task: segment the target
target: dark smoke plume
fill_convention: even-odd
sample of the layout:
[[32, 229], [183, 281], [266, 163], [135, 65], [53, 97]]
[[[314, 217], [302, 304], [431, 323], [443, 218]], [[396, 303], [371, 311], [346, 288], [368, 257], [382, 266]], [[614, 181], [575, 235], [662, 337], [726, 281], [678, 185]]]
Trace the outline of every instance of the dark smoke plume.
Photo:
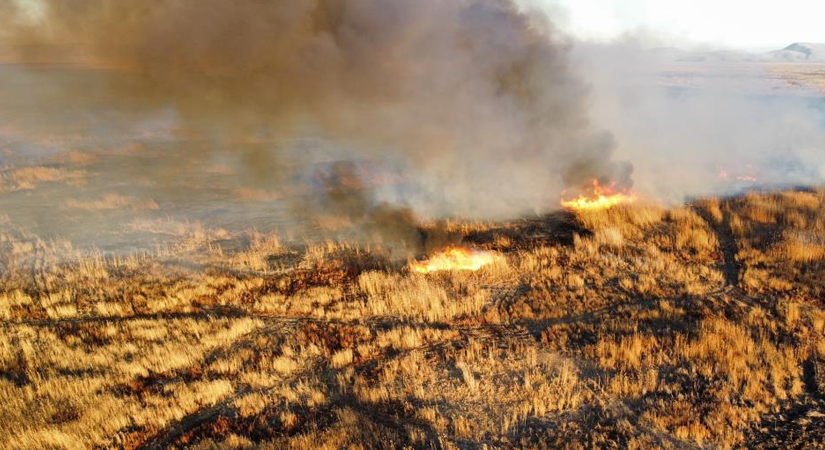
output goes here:
[[459, 234], [449, 232], [444, 222], [438, 222], [424, 226], [412, 209], [375, 200], [373, 189], [363, 178], [356, 165], [346, 162], [340, 162], [333, 165], [328, 173], [320, 174], [327, 194], [322, 203], [316, 210], [315, 215], [320, 212], [350, 230], [356, 230], [359, 235], [350, 237], [363, 238], [368, 242], [381, 244], [392, 250], [397, 255], [407, 257], [430, 253], [451, 244], [457, 244], [462, 240]]
[[[595, 177], [630, 185], [630, 166], [611, 162], [614, 139], [592, 127], [588, 118], [587, 88], [568, 66], [566, 45], [545, 15], [524, 9], [513, 0], [138, 0], [0, 0], [3, 40], [24, 61], [54, 60], [69, 53], [112, 74], [107, 83], [113, 95], [131, 108], [174, 108], [188, 132], [224, 143], [250, 136], [280, 139], [311, 136], [326, 139], [367, 158], [398, 157], [409, 163], [418, 181], [430, 192], [427, 202], [412, 196], [407, 202], [418, 211], [491, 217], [527, 210], [555, 208], [561, 188], [587, 185]], [[277, 150], [264, 145], [255, 155], [243, 155], [251, 177], [266, 177], [279, 167]], [[340, 208], [364, 209], [366, 205], [344, 198]]]

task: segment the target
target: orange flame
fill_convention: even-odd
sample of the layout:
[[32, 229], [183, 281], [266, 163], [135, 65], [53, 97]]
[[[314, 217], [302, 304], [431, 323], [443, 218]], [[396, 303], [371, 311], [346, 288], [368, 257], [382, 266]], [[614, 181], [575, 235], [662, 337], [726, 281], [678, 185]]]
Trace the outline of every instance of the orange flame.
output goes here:
[[737, 175], [732, 175], [728, 170], [722, 169], [719, 172], [719, 179], [726, 181], [730, 181], [747, 182], [754, 183], [759, 181], [758, 177], [752, 174], [754, 171], [753, 166], [749, 165], [744, 168], [748, 171]]
[[415, 261], [411, 262], [410, 266], [412, 270], [418, 273], [426, 274], [438, 271], [451, 271], [456, 270], [475, 271], [498, 260], [500, 256], [493, 252], [473, 250], [459, 247], [450, 247], [445, 250], [432, 256], [426, 260], [421, 262]]
[[581, 194], [576, 198], [572, 200], [562, 200], [561, 205], [569, 210], [578, 211], [590, 211], [607, 209], [622, 204], [635, 202], [636, 198], [635, 194], [628, 194], [614, 191], [614, 184], [609, 187], [604, 187], [599, 184], [598, 180], [592, 180], [593, 189], [591, 195], [585, 195]]

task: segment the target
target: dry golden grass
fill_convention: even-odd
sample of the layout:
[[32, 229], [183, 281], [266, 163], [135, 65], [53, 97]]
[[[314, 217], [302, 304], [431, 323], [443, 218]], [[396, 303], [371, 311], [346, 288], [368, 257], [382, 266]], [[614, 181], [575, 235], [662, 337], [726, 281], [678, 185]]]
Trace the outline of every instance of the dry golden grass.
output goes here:
[[239, 188], [234, 191], [234, 195], [239, 199], [249, 201], [270, 201], [279, 199], [283, 197], [283, 195], [276, 191], [269, 191], [260, 189], [248, 188]]
[[131, 198], [118, 194], [108, 194], [100, 199], [94, 200], [86, 200], [70, 199], [66, 202], [68, 207], [78, 209], [89, 211], [108, 210], [123, 208], [129, 208], [136, 211], [143, 210], [149, 210], [158, 209], [158, 205], [152, 200], [140, 200]]
[[34, 189], [38, 184], [53, 182], [64, 182], [71, 186], [78, 186], [85, 183], [85, 175], [83, 171], [77, 170], [71, 170], [59, 167], [37, 166], [27, 166], [0, 171], [0, 193]]
[[[299, 245], [259, 231], [237, 233], [169, 220], [135, 220], [134, 228], [167, 236], [171, 243], [154, 252], [124, 255], [82, 251], [61, 240], [45, 241], [16, 228], [10, 220], [0, 220], [0, 416], [0, 449], [160, 448], [199, 449], [364, 448], [726, 448], [756, 446], [772, 433], [765, 421], [800, 427], [793, 411], [816, 411], [818, 365], [825, 359], [825, 310], [822, 303], [825, 227], [823, 192], [789, 192], [704, 201], [676, 209], [640, 205], [505, 224], [452, 222], [447, 226], [465, 236], [465, 245], [500, 253], [500, 260], [475, 272], [412, 273], [405, 261], [392, 260], [390, 251], [334, 241]], [[808, 439], [821, 438], [809, 416]]]
[[806, 63], [801, 64], [785, 63], [771, 64], [770, 68], [772, 73], [793, 87], [822, 92], [825, 91], [825, 64], [819, 63]]

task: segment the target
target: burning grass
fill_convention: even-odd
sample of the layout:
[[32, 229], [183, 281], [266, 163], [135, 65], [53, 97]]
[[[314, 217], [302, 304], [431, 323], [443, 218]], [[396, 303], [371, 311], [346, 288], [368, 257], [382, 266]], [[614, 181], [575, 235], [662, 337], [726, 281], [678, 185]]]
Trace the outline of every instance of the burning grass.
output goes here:
[[453, 246], [448, 248], [433, 255], [422, 261], [414, 261], [409, 264], [413, 271], [421, 274], [425, 274], [442, 271], [476, 271], [491, 264], [502, 261], [502, 257], [494, 252], [476, 250], [460, 247]]
[[44, 241], [16, 227], [10, 220], [0, 221], [0, 395], [0, 447], [9, 449], [162, 448], [213, 449], [262, 448], [463, 448], [487, 445], [494, 448], [664, 448], [789, 446], [823, 442], [821, 415], [825, 361], [825, 307], [822, 296], [825, 195], [818, 191], [752, 195], [723, 201], [712, 199], [673, 209], [630, 204], [502, 224], [455, 224], [467, 245], [433, 253], [425, 260], [399, 264], [378, 247], [369, 251], [341, 241], [299, 246], [274, 235], [252, 231], [239, 235], [194, 224], [166, 223], [172, 244], [150, 254], [122, 256], [82, 252], [61, 241]]
[[615, 185], [607, 186], [601, 186], [598, 180], [592, 180], [592, 192], [579, 194], [576, 198], [569, 200], [562, 200], [561, 205], [569, 210], [579, 212], [606, 210], [619, 205], [628, 204], [635, 202], [637, 198], [635, 194], [623, 192], [616, 190]]

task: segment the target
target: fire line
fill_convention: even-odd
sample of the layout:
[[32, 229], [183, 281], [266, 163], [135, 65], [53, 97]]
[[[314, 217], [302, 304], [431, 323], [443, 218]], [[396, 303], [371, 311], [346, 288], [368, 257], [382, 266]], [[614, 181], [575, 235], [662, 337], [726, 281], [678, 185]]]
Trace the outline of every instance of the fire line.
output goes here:
[[633, 203], [636, 199], [635, 194], [629, 193], [615, 192], [613, 186], [608, 187], [604, 187], [599, 184], [598, 180], [592, 180], [592, 193], [588, 195], [581, 194], [573, 200], [562, 200], [561, 205], [569, 210], [578, 211], [591, 211], [608, 209], [621, 204]]
[[496, 261], [500, 256], [493, 252], [474, 250], [458, 247], [451, 247], [434, 255], [424, 261], [419, 262], [415, 261], [410, 263], [411, 269], [418, 273], [425, 274], [440, 271], [454, 271], [458, 270], [469, 271], [476, 271], [483, 267]]

